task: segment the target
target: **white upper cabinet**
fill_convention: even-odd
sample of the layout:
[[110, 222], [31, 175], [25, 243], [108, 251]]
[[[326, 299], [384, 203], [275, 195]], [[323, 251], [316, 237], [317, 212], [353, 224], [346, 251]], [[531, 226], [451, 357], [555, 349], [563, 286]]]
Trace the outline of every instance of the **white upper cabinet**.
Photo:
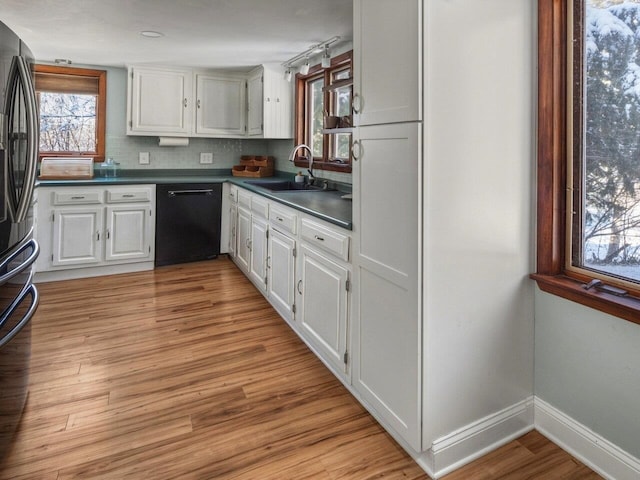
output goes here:
[[252, 71], [248, 79], [248, 136], [268, 138], [293, 138], [293, 86], [284, 77], [284, 68], [279, 65], [266, 64]]
[[262, 136], [264, 131], [263, 100], [263, 80], [262, 69], [253, 72], [248, 79], [247, 87], [248, 97], [248, 113], [247, 132], [249, 136]]
[[422, 119], [422, 63], [421, 58], [422, 0], [389, 1], [385, 0], [354, 0], [354, 96], [353, 101], [354, 125], [366, 125], [418, 121]]
[[129, 66], [127, 114], [127, 135], [198, 137], [269, 138], [293, 138], [293, 85], [285, 80], [283, 68], [279, 65], [263, 65], [246, 74], [238, 74], [209, 70], [182, 69], [169, 67]]
[[245, 134], [246, 90], [246, 80], [242, 77], [202, 74], [196, 74], [195, 135], [214, 136], [240, 136]]
[[142, 67], [131, 67], [129, 71], [129, 79], [127, 114], [127, 135], [164, 135], [187, 136], [192, 132], [192, 111], [193, 105], [192, 96], [193, 82], [191, 70]]

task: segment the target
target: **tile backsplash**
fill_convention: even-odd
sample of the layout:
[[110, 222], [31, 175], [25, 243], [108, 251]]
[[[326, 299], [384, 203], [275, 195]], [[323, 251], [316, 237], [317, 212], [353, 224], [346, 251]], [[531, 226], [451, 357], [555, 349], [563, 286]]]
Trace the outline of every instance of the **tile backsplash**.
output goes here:
[[[189, 138], [189, 146], [163, 147], [158, 146], [158, 137], [115, 135], [107, 134], [106, 143], [106, 156], [114, 159], [122, 169], [217, 169], [230, 168], [239, 163], [241, 155], [269, 155], [274, 157], [276, 170], [285, 172], [294, 173], [303, 170], [287, 160], [294, 145], [292, 140], [234, 139]], [[351, 184], [351, 174], [316, 170], [315, 175], [319, 178]], [[200, 153], [213, 153], [213, 164], [200, 164]], [[149, 152], [150, 161], [148, 165], [140, 165], [138, 160], [139, 152]]]
[[[188, 146], [164, 147], [158, 146], [158, 137], [134, 136], [117, 136], [107, 134], [106, 143], [106, 156], [111, 157], [120, 164], [120, 168], [129, 169], [166, 169], [170, 168], [189, 169], [212, 169], [229, 168], [238, 163], [242, 155], [264, 155], [269, 154], [268, 141], [262, 140], [191, 138]], [[200, 153], [213, 153], [213, 164], [200, 164]], [[148, 165], [140, 165], [138, 160], [139, 152], [149, 152], [150, 161]]]

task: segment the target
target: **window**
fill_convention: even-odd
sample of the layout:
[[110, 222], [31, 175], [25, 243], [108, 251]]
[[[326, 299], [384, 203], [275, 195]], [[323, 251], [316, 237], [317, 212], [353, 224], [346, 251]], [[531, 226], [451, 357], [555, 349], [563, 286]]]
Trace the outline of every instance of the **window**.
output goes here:
[[[314, 168], [327, 170], [351, 172], [351, 131], [352, 59], [352, 53], [348, 52], [332, 58], [331, 67], [324, 69], [319, 65], [312, 67], [307, 75], [297, 74], [296, 79], [297, 108], [296, 113], [296, 144], [304, 143], [311, 147], [314, 157]], [[325, 119], [327, 115], [340, 118], [337, 128], [325, 129]], [[296, 166], [307, 167], [306, 158], [298, 157], [295, 161]]]
[[[538, 85], [538, 124], [537, 273], [533, 275], [543, 290], [640, 324], [640, 58], [637, 53], [640, 43], [640, 0], [622, 2], [617, 0], [539, 0]], [[594, 279], [603, 283], [586, 289]]]
[[39, 148], [41, 157], [65, 157], [69, 156], [80, 157], [93, 157], [96, 162], [104, 161], [105, 151], [106, 82], [106, 71], [45, 65], [35, 65], [35, 87], [38, 101], [40, 118], [40, 135]]

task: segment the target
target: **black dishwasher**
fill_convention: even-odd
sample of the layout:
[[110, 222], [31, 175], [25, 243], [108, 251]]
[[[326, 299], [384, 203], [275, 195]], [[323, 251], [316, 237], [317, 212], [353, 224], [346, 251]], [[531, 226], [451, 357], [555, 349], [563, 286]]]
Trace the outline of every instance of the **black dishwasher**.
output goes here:
[[160, 266], [215, 258], [220, 252], [221, 211], [222, 197], [222, 184], [159, 184], [156, 188], [156, 220], [155, 265]]

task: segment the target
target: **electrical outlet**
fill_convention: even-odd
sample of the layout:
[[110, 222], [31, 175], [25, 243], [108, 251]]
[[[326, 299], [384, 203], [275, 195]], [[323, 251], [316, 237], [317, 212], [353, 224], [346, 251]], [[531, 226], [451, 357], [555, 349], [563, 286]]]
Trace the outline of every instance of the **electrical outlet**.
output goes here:
[[209, 153], [211, 152], [207, 153], [200, 153], [200, 164], [212, 164], [213, 162], [213, 153]]
[[143, 165], [151, 163], [150, 162], [150, 156], [149, 152], [139, 152], [139, 164]]

